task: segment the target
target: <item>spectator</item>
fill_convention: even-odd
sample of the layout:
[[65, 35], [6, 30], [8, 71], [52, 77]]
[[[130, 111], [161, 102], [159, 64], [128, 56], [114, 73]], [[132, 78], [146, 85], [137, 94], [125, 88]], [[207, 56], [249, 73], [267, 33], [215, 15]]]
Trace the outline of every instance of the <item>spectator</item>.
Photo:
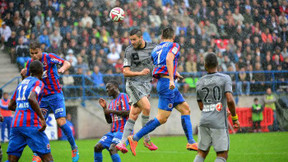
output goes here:
[[64, 58], [69, 61], [73, 67], [75, 67], [77, 63], [77, 59], [74, 55], [74, 53], [72, 49], [69, 49], [67, 53], [69, 54]]
[[276, 97], [273, 93], [272, 95], [272, 91], [271, 88], [267, 88], [266, 93], [265, 97], [264, 95], [264, 99], [265, 107], [267, 108], [271, 108], [273, 111], [273, 123], [272, 127], [268, 127], [270, 131], [277, 131], [279, 130], [278, 125], [276, 110]]
[[29, 48], [28, 46], [23, 44], [23, 40], [24, 39], [20, 38], [19, 37], [18, 44], [16, 47], [16, 62], [18, 63], [19, 67], [19, 69], [22, 69], [27, 61], [31, 59], [30, 56]]
[[2, 22], [2, 27], [0, 29], [1, 42], [1, 46], [0, 49], [3, 50], [4, 48], [4, 43], [6, 43], [10, 37], [11, 35], [11, 30], [9, 26], [7, 26], [5, 22]]
[[94, 85], [98, 88], [105, 88], [105, 85], [103, 79], [103, 75], [100, 71], [100, 70], [98, 66], [94, 66], [92, 75], [91, 75]]
[[255, 98], [254, 100], [254, 104], [252, 106], [252, 115], [253, 127], [253, 131], [256, 132], [261, 132], [261, 123], [263, 119], [263, 111], [264, 109], [262, 105], [258, 103], [258, 98]]
[[234, 14], [232, 14], [233, 18], [235, 22], [240, 22], [240, 25], [242, 25], [244, 20], [244, 18], [240, 12], [239, 14], [239, 10], [237, 7], [234, 12]]
[[89, 13], [87, 10], [84, 14], [84, 16], [81, 20], [81, 21], [83, 25], [83, 27], [85, 27], [89, 24], [92, 25], [93, 23], [93, 22], [92, 18], [88, 15]]
[[250, 82], [249, 77], [248, 77], [244, 67], [243, 66], [240, 70], [240, 71], [238, 75], [238, 79], [239, 79], [237, 83], [236, 84], [237, 94], [242, 96], [243, 94], [242, 89], [243, 87], [241, 86], [246, 85], [246, 91], [245, 95], [249, 95], [250, 93]]
[[3, 95], [3, 97], [0, 102], [0, 112], [3, 118], [3, 120], [1, 130], [1, 143], [4, 143], [5, 138], [6, 134], [5, 136], [5, 131], [7, 128], [8, 135], [7, 139], [11, 138], [10, 137], [10, 131], [12, 120], [12, 111], [10, 110], [8, 110], [8, 105], [10, 101], [9, 96], [10, 95], [6, 92], [4, 92]]
[[73, 88], [69, 87], [69, 88], [65, 86], [73, 86], [74, 84], [74, 78], [70, 75], [69, 75], [70, 73], [68, 69], [66, 72], [65, 70], [63, 77], [62, 75], [63, 88], [64, 96], [71, 97], [75, 94], [73, 93], [75, 93]]
[[51, 44], [50, 43], [50, 39], [49, 38], [47, 29], [44, 29], [43, 32], [43, 34], [39, 36], [38, 40], [39, 38], [39, 43], [44, 44], [45, 44], [46, 48], [49, 48]]
[[113, 64], [115, 64], [120, 57], [120, 54], [116, 51], [115, 47], [112, 47], [112, 48], [111, 52], [107, 55], [108, 63]]

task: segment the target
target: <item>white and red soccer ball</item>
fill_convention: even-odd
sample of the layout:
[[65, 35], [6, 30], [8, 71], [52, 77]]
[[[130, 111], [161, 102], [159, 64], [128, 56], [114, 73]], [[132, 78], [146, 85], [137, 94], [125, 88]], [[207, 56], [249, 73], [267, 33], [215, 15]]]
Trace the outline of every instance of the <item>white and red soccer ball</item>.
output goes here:
[[112, 20], [112, 21], [117, 22], [119, 22], [123, 20], [125, 16], [125, 13], [123, 9], [119, 7], [116, 7], [111, 10], [109, 15]]

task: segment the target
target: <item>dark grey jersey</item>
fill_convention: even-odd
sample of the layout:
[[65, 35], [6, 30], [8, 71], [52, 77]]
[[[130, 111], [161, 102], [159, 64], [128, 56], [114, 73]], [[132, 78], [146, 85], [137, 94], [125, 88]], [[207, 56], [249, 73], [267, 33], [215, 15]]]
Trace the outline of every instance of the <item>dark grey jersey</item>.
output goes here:
[[202, 101], [203, 105], [203, 109], [201, 114], [200, 125], [201, 126], [212, 128], [227, 128], [227, 111], [226, 113], [227, 102], [225, 94], [227, 92], [231, 92], [232, 94], [232, 82], [230, 76], [220, 73], [211, 73], [213, 74], [208, 74], [204, 76], [199, 79], [196, 85], [197, 100]]
[[152, 79], [153, 62], [151, 58], [151, 53], [154, 48], [157, 45], [155, 44], [145, 42], [145, 47], [142, 49], [134, 49], [132, 45], [128, 46], [125, 50], [124, 65], [124, 67], [130, 67], [130, 70], [136, 72], [136, 71], [139, 72], [143, 70], [144, 68], [148, 68], [150, 71], [151, 72], [147, 75], [141, 76], [127, 77], [127, 81], [147, 82], [150, 82]]

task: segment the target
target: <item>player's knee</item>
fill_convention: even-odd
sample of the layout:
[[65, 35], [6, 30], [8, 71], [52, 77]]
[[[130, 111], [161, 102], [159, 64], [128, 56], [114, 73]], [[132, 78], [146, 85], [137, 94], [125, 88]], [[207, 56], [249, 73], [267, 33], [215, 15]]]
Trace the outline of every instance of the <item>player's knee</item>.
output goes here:
[[60, 118], [59, 118], [56, 120], [58, 125], [61, 126], [65, 124], [66, 124], [66, 118], [62, 117]]
[[181, 110], [181, 115], [190, 115], [191, 112], [190, 109], [189, 105], [185, 102], [185, 104], [184, 102]]
[[97, 143], [94, 147], [94, 152], [101, 152], [103, 149], [102, 145], [98, 143], [98, 145]]
[[169, 117], [158, 116], [156, 117], [157, 119], [160, 123], [161, 124], [163, 124], [167, 122], [168, 118]]
[[109, 147], [109, 151], [111, 155], [118, 153], [117, 152], [116, 146], [117, 145], [113, 144]]

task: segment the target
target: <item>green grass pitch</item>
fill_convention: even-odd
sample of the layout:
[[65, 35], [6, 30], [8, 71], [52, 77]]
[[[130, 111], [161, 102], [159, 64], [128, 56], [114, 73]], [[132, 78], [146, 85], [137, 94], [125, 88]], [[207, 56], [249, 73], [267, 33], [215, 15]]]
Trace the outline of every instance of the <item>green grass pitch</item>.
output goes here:
[[[276, 133], [270, 133], [240, 134], [230, 135], [230, 139], [231, 143], [230, 148], [228, 161], [235, 162], [288, 162], [288, 132], [278, 132]], [[186, 138], [183, 136], [170, 136], [166, 137], [152, 137], [153, 141], [160, 148], [156, 151], [152, 152], [143, 146], [142, 141], [139, 142], [137, 149], [137, 157], [132, 156], [131, 151], [124, 155], [119, 152], [120, 155], [123, 162], [182, 162], [193, 161], [196, 154], [196, 152], [186, 150]], [[55, 162], [71, 162], [71, 157], [70, 146], [67, 141], [51, 141], [52, 154]], [[99, 139], [93, 140], [78, 140], [77, 143], [79, 147], [80, 155], [80, 162], [93, 162], [93, 148]], [[29, 162], [32, 158], [32, 153], [30, 149], [26, 147], [19, 162]], [[216, 158], [215, 153], [213, 149], [211, 149], [206, 161], [211, 162]], [[108, 153], [105, 149], [103, 152], [103, 161], [108, 162], [112, 161]], [[7, 154], [5, 153], [7, 149], [7, 142], [2, 145], [3, 153], [3, 161], [7, 161]]]

